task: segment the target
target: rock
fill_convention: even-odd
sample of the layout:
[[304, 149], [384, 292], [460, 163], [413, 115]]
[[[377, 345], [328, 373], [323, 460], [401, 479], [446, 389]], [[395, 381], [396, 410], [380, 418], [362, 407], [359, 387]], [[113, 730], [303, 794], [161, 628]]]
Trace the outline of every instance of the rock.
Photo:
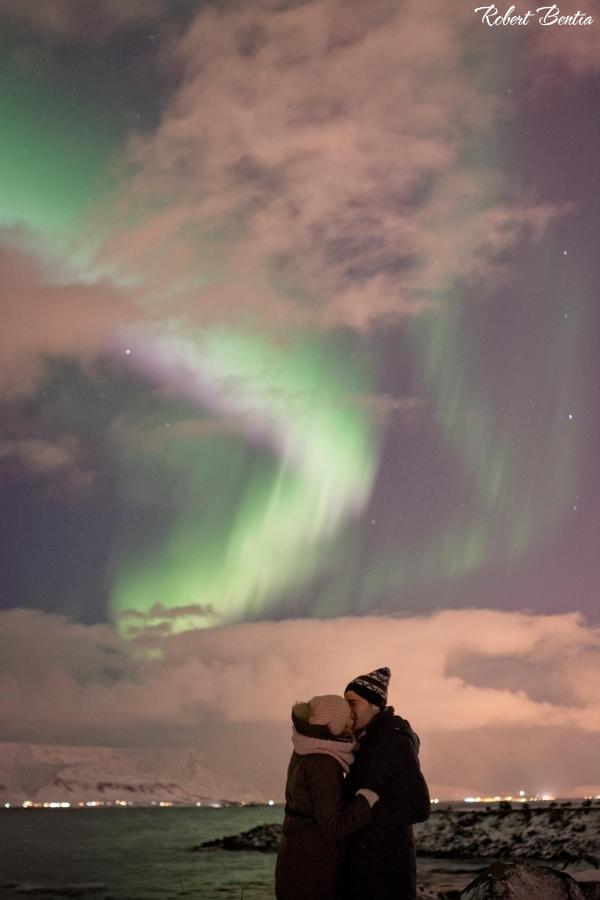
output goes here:
[[236, 835], [230, 835], [200, 844], [191, 848], [193, 852], [197, 851], [218, 849], [234, 851], [246, 851], [277, 852], [281, 840], [282, 826], [278, 824], [268, 824], [259, 826]]
[[523, 863], [514, 864], [508, 863], [496, 863], [478, 875], [460, 894], [460, 900], [585, 900], [585, 896], [577, 882], [568, 874], [544, 867], [538, 867]]

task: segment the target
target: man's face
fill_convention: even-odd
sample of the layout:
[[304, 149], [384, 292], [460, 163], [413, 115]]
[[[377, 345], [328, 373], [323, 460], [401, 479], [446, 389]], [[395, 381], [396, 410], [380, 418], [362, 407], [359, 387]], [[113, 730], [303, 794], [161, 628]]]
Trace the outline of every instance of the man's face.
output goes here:
[[344, 695], [351, 708], [354, 722], [354, 730], [359, 731], [363, 730], [375, 715], [380, 711], [379, 707], [371, 703], [350, 689]]

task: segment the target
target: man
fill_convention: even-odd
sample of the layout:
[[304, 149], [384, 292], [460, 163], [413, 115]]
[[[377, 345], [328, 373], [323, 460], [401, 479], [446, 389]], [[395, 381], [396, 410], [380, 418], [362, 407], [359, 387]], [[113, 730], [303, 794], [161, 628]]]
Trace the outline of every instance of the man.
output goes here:
[[394, 708], [386, 705], [390, 674], [390, 668], [381, 668], [364, 675], [359, 676], [347, 685], [345, 696], [353, 712], [355, 732], [359, 740], [354, 763], [346, 780], [347, 796], [353, 796], [359, 787], [366, 787], [376, 792], [381, 799], [373, 808], [373, 821], [348, 839], [344, 869], [343, 900], [416, 900], [416, 856], [411, 824], [426, 820], [430, 813], [430, 800], [427, 785], [421, 772], [418, 758], [419, 740], [407, 721], [394, 714]]

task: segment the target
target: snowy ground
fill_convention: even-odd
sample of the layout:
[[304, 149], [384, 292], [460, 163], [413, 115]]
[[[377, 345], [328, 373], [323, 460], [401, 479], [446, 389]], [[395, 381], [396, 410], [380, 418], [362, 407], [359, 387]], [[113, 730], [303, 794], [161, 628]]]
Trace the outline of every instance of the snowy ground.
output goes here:
[[459, 859], [476, 858], [483, 859], [504, 858], [554, 861], [564, 861], [575, 858], [600, 856], [600, 805], [586, 807], [580, 805], [549, 808], [515, 808], [511, 810], [435, 810], [427, 822], [414, 826], [419, 855]]

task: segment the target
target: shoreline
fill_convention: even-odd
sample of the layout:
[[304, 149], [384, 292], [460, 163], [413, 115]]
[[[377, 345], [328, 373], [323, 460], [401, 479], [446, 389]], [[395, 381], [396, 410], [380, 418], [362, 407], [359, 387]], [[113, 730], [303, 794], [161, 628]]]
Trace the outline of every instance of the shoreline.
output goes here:
[[[435, 809], [427, 821], [413, 826], [418, 856], [431, 859], [476, 860], [535, 860], [542, 863], [571, 864], [584, 860], [589, 866], [600, 865], [598, 855], [600, 851], [600, 807], [563, 807], [536, 809], [526, 808], [490, 810], [463, 810]], [[282, 833], [282, 825], [278, 823], [257, 826], [247, 831], [204, 842], [190, 849], [196, 851], [214, 849], [241, 851], [276, 852]]]

